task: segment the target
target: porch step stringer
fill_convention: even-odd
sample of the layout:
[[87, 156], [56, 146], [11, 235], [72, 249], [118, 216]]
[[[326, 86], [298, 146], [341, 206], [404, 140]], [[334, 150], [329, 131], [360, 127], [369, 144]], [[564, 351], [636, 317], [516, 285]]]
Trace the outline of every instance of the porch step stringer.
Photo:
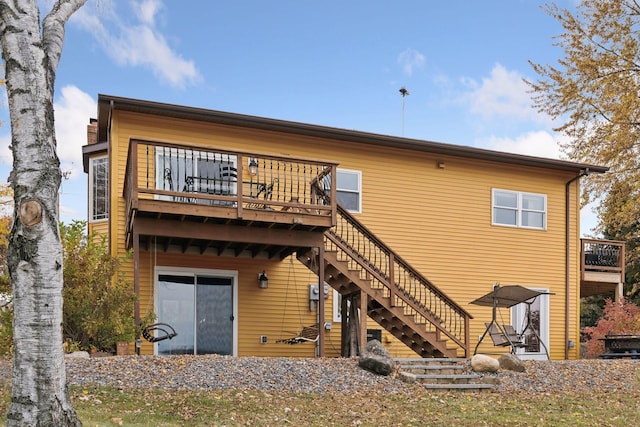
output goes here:
[[319, 263], [317, 252], [311, 249], [297, 254], [299, 260], [318, 275], [318, 264], [324, 267], [325, 281], [341, 294], [347, 296], [360, 291], [367, 295], [367, 315], [422, 357], [441, 357], [470, 356], [469, 321], [473, 316], [448, 297], [420, 273], [412, 267], [346, 210], [337, 204], [337, 225], [324, 233], [324, 259]]
[[[357, 291], [363, 291], [367, 296], [367, 313], [369, 317], [394, 336], [416, 353], [422, 357], [455, 357], [456, 353], [455, 348], [447, 348], [447, 340], [441, 339], [438, 332], [427, 330], [425, 323], [418, 323], [414, 314], [406, 313], [403, 306], [394, 306], [388, 296], [384, 296], [382, 290], [373, 288], [371, 280], [360, 278], [361, 270], [349, 269], [349, 263], [338, 260], [336, 252], [325, 251], [324, 263], [325, 273], [325, 281], [344, 296]], [[302, 262], [309, 266], [308, 262]]]

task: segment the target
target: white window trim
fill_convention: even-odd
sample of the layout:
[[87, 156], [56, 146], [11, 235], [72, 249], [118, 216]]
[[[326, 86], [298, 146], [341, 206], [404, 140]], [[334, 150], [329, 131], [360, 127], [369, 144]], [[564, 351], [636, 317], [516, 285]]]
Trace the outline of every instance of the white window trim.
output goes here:
[[[549, 289], [545, 288], [527, 288], [535, 291], [544, 293], [538, 296], [540, 307], [540, 326], [539, 337], [541, 341], [539, 352], [526, 352], [524, 348], [517, 348], [516, 355], [522, 359], [533, 360], [547, 360], [547, 354], [545, 349], [549, 349], [550, 345], [549, 340]], [[512, 325], [518, 333], [523, 333], [522, 329], [526, 314], [526, 303], [521, 303], [511, 307], [511, 313]]]
[[[515, 228], [522, 228], [536, 230], [546, 230], [547, 228], [548, 207], [546, 194], [526, 192], [522, 192], [504, 189], [494, 188], [492, 191], [492, 200], [491, 207], [492, 225]], [[517, 204], [516, 208], [501, 207], [497, 206], [495, 201], [496, 197], [496, 192], [511, 193], [517, 195]], [[504, 209], [511, 209], [516, 211], [516, 225], [496, 222], [495, 213], [496, 207]], [[522, 225], [522, 212], [537, 212], [543, 214], [543, 223], [542, 227], [535, 227]], [[544, 206], [544, 210], [522, 209], [522, 198], [526, 195], [538, 196], [543, 198]]]
[[358, 196], [358, 204], [359, 210], [354, 210], [348, 209], [349, 212], [358, 214], [362, 213], [362, 172], [359, 170], [353, 170], [349, 169], [337, 168], [337, 172], [344, 173], [348, 173], [356, 175], [358, 179], [358, 187], [357, 191], [352, 190], [348, 189], [341, 189], [336, 178], [336, 191], [340, 191], [344, 192], [355, 193], [357, 192]]
[[[88, 202], [89, 206], [89, 223], [96, 223], [101, 222], [108, 221], [110, 212], [109, 211], [109, 169], [108, 158], [107, 154], [102, 156], [97, 156], [90, 159], [89, 164]], [[94, 217], [94, 166], [95, 162], [100, 160], [106, 160], [107, 171], [106, 194], [107, 211], [105, 217], [96, 219]]]

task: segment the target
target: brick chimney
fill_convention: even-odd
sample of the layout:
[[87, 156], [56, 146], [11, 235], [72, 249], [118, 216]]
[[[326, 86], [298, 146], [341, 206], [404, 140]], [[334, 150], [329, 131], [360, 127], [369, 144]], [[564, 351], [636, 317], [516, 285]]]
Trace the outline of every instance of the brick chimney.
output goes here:
[[90, 144], [95, 144], [97, 141], [97, 130], [98, 132], [97, 123], [97, 119], [90, 118], [90, 123], [87, 127], [87, 144], [92, 145]]

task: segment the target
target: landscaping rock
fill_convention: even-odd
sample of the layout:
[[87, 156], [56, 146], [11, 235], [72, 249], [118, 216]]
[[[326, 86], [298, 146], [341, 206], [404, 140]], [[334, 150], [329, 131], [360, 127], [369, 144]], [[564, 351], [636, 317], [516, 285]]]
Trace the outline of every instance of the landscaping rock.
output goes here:
[[415, 384], [417, 381], [417, 376], [414, 374], [406, 372], [399, 372], [398, 374], [398, 378], [402, 381], [409, 384]]
[[374, 373], [387, 376], [391, 374], [395, 366], [395, 363], [389, 353], [380, 342], [376, 340], [373, 340], [368, 342], [360, 357], [359, 362], [360, 367]]
[[65, 359], [88, 359], [90, 356], [88, 352], [84, 351], [77, 351], [71, 353], [65, 354]]
[[500, 369], [500, 365], [499, 361], [487, 355], [477, 354], [472, 357], [471, 361], [471, 365], [472, 369], [476, 372], [496, 372]]
[[501, 369], [513, 371], [518, 372], [525, 372], [525, 367], [523, 363], [516, 355], [510, 354], [504, 354], [498, 359], [499, 363]]

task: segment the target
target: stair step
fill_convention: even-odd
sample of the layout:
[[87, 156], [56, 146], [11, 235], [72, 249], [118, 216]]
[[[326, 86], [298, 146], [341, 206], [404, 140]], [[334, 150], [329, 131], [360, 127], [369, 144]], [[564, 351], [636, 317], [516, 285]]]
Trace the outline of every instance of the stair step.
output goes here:
[[399, 365], [399, 369], [404, 370], [422, 370], [429, 371], [434, 370], [432, 371], [441, 370], [463, 370], [467, 368], [466, 366], [462, 365], [448, 365], [438, 364], [430, 365], [426, 364], [422, 365], [414, 364], [410, 364], [408, 365]]
[[402, 380], [419, 385], [425, 389], [436, 390], [450, 390], [473, 391], [492, 390], [494, 385], [490, 378], [485, 378], [483, 375], [471, 372], [462, 373], [469, 368], [469, 360], [465, 358], [427, 358], [398, 358], [394, 359], [399, 367], [399, 375]]
[[451, 390], [455, 389], [460, 390], [490, 390], [494, 388], [493, 384], [475, 383], [468, 384], [421, 384], [422, 387], [426, 389], [437, 390]]
[[467, 364], [470, 360], [466, 358], [431, 358], [429, 357], [425, 358], [421, 358], [411, 357], [409, 358], [395, 358], [394, 360], [399, 363], [404, 364], [420, 363], [418, 364], [427, 363], [443, 363], [452, 364], [458, 362]]
[[[431, 320], [434, 316], [422, 303], [421, 307], [424, 311], [418, 318], [411, 307], [411, 301], [403, 301], [397, 292], [395, 298], [391, 299], [383, 285], [371, 279], [371, 274], [365, 270], [372, 267], [363, 258], [356, 256], [349, 261], [343, 259], [348, 253], [340, 254], [336, 251], [330, 249], [324, 252], [324, 258], [321, 265], [325, 272], [325, 280], [335, 289], [342, 293], [346, 293], [359, 289], [364, 291], [368, 294], [367, 311], [372, 319], [419, 355], [425, 357], [434, 356], [439, 357], [456, 356], [457, 349], [448, 347], [449, 340], [438, 335], [433, 327], [426, 323], [424, 319]], [[315, 252], [309, 251], [298, 257], [307, 267], [312, 267], [312, 262]], [[455, 370], [451, 369], [441, 374], [454, 374]], [[413, 302], [415, 310], [422, 311], [415, 306], [418, 302]], [[380, 280], [384, 280], [385, 275], [381, 274]], [[427, 369], [417, 372], [426, 373]], [[335, 238], [329, 235], [329, 239]]]
[[471, 381], [480, 379], [482, 376], [475, 374], [415, 374], [416, 381], [423, 384], [432, 383], [460, 384], [465, 383], [470, 383]]

